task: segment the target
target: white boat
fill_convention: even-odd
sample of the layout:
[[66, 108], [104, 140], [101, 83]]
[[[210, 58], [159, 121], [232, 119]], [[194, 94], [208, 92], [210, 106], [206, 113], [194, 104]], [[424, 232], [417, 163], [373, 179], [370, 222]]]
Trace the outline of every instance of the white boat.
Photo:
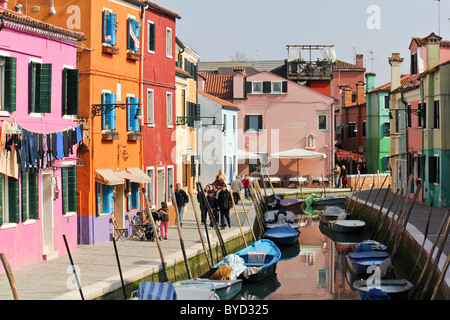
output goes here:
[[174, 286], [178, 301], [179, 300], [221, 300], [217, 294], [213, 289], [204, 287], [205, 286], [195, 285], [193, 284], [191, 285]]
[[192, 286], [192, 285], [206, 288], [214, 291], [218, 296], [220, 300], [227, 300], [231, 299], [239, 293], [242, 287], [242, 279], [228, 280], [215, 280], [200, 278], [195, 279], [183, 280], [173, 283], [176, 291], [181, 287], [186, 286]]
[[362, 232], [366, 224], [364, 221], [358, 220], [334, 220], [328, 222], [330, 227], [332, 231], [336, 232], [345, 233], [349, 233]]

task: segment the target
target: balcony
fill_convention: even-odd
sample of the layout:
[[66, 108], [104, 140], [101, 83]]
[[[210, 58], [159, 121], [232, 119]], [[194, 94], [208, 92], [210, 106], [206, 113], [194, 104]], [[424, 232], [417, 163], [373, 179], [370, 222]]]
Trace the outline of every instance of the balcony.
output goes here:
[[330, 80], [333, 78], [335, 55], [334, 46], [330, 45], [287, 45], [288, 53], [288, 58], [286, 62], [287, 78], [290, 80], [299, 81], [322, 80]]

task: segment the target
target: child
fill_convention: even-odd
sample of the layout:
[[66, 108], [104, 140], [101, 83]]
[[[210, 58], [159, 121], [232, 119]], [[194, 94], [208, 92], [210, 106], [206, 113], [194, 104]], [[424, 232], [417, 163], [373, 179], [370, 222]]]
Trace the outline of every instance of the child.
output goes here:
[[161, 219], [160, 227], [161, 235], [162, 239], [167, 239], [168, 234], [169, 216], [169, 210], [166, 202], [162, 201], [164, 202], [161, 202], [161, 207], [158, 211], [160, 215]]

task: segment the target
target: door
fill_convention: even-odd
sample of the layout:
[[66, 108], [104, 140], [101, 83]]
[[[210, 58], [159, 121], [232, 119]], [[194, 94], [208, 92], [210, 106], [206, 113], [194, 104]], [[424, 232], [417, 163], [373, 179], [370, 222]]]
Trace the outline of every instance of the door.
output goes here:
[[124, 215], [125, 201], [124, 188], [124, 184], [122, 184], [114, 186], [116, 190], [116, 194], [114, 198], [114, 213], [113, 213], [116, 220], [119, 228], [124, 228], [125, 226], [125, 219]]
[[53, 187], [56, 182], [53, 178], [53, 172], [43, 172], [42, 175], [42, 217], [43, 239], [43, 255], [46, 256], [51, 255], [54, 251], [54, 228], [53, 205]]
[[157, 201], [155, 205], [158, 209], [160, 206], [162, 201], [165, 201], [165, 168], [158, 168], [157, 171]]

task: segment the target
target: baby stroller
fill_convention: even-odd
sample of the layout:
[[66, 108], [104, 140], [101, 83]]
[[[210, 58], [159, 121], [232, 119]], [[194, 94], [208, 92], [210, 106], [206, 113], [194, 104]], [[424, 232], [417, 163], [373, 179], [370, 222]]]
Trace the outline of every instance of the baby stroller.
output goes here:
[[[155, 241], [155, 234], [151, 222], [149, 222], [145, 225], [144, 230], [144, 237], [140, 239], [142, 240]], [[156, 229], [156, 233], [158, 236], [161, 240], [159, 227], [161, 218], [159, 212], [151, 212], [152, 216], [155, 223]]]

